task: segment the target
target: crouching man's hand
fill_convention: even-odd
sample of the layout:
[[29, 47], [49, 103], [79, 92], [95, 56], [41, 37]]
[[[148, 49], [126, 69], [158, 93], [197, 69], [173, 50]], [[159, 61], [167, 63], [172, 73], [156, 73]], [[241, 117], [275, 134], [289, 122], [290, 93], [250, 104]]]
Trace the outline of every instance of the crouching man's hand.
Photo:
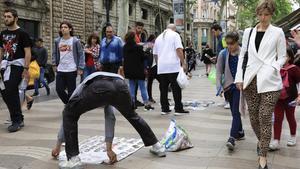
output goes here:
[[110, 162], [109, 160], [109, 164], [113, 164], [113, 163], [117, 162], [117, 157], [115, 153], [111, 150], [108, 150], [107, 153], [107, 157], [108, 155]]

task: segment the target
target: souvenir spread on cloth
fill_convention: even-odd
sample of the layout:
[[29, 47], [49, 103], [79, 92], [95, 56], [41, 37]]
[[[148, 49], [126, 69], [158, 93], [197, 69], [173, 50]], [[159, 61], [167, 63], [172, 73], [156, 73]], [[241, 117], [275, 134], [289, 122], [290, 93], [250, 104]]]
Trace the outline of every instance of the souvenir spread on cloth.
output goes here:
[[[109, 159], [106, 153], [106, 148], [105, 137], [103, 136], [95, 136], [90, 138], [89, 138], [80, 142], [79, 147], [80, 154], [79, 155], [80, 158], [82, 163], [89, 164], [99, 164], [104, 163], [109, 161]], [[144, 144], [141, 139], [135, 139], [133, 138], [129, 139], [117, 137], [115, 137], [113, 141], [113, 150], [116, 154], [117, 156], [117, 160], [119, 161], [127, 157], [143, 147], [145, 145]], [[66, 154], [65, 151], [61, 151], [59, 157], [58, 156], [59, 161], [63, 161], [67, 160]]]

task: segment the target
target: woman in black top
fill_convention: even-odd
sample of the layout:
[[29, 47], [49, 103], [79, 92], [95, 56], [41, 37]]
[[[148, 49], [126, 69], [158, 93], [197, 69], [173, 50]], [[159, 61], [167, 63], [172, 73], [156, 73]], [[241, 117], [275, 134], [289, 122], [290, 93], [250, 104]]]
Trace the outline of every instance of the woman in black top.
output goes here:
[[206, 66], [206, 76], [207, 74], [207, 77], [210, 72], [211, 68], [211, 64], [213, 63], [211, 59], [215, 56], [214, 55], [213, 51], [208, 44], [207, 44], [205, 48], [204, 50], [203, 48], [202, 58], [201, 56], [201, 61], [203, 61]]
[[[124, 66], [123, 64], [124, 70], [125, 78], [129, 79], [129, 84], [130, 92], [132, 99], [133, 103], [135, 103], [135, 92], [136, 84], [138, 84], [146, 110], [149, 110], [154, 109], [150, 104], [148, 95], [145, 84], [145, 75], [147, 72], [146, 66], [147, 62], [147, 59], [144, 54], [143, 47], [139, 45], [136, 44], [135, 39], [135, 33], [133, 32], [128, 32], [125, 37], [125, 44], [123, 49], [124, 59]], [[136, 108], [135, 104], [132, 108]]]

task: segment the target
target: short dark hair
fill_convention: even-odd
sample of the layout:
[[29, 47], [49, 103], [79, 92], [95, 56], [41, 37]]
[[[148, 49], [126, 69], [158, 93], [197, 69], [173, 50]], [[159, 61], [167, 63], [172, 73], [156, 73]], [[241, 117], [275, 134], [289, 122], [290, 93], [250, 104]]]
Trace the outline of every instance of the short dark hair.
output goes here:
[[222, 33], [222, 27], [218, 24], [214, 24], [211, 28], [211, 30], [217, 30], [215, 31], [220, 30]]
[[144, 23], [143, 22], [139, 22], [139, 21], [135, 23], [135, 26], [140, 26], [144, 27]]
[[231, 39], [235, 42], [238, 42], [239, 40], [239, 36], [238, 32], [234, 31], [230, 32], [228, 32], [225, 37], [225, 41], [227, 39]]
[[[66, 21], [64, 21], [60, 23], [60, 30], [63, 24], [64, 24], [68, 26], [71, 30], [70, 32], [70, 36], [73, 36], [74, 34], [74, 30], [72, 24]], [[61, 30], [59, 32], [59, 36], [62, 37], [63, 36]]]
[[87, 43], [90, 47], [92, 44], [92, 40], [93, 38], [97, 40], [96, 43], [97, 44], [101, 43], [100, 42], [100, 39], [98, 35], [96, 34], [98, 33], [92, 33], [88, 38]]
[[12, 13], [13, 17], [17, 18], [18, 17], [18, 13], [17, 10], [10, 8], [7, 9], [6, 10], [5, 8], [4, 13]]
[[41, 38], [37, 38], [36, 37], [35, 42], [43, 42], [43, 39]]

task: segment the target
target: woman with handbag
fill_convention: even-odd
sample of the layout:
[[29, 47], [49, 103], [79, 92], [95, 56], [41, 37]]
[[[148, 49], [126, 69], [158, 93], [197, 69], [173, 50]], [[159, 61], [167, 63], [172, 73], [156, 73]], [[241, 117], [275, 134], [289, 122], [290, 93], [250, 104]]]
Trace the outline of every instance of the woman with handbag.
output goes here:
[[279, 97], [282, 86], [282, 82], [280, 74], [280, 70], [286, 60], [286, 42], [284, 34], [281, 28], [276, 27], [271, 24], [271, 18], [275, 11], [275, 2], [272, 0], [265, 0], [260, 2], [256, 9], [256, 12], [259, 22], [254, 28], [250, 29], [251, 28], [246, 29], [243, 37], [242, 48], [239, 58], [237, 73], [235, 78], [235, 82], [238, 89], [244, 91], [245, 96], [248, 106], [251, 125], [258, 140], [257, 146], [258, 160], [258, 169], [267, 169], [267, 154], [272, 134], [272, 115], [276, 103]]

